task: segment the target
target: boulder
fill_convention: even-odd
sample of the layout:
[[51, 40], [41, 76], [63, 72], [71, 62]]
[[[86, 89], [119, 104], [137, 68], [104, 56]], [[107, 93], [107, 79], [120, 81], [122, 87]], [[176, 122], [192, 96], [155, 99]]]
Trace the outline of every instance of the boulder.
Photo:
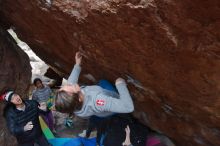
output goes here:
[[120, 76], [126, 79], [135, 102], [135, 115], [142, 121], [153, 129], [170, 137], [179, 146], [213, 146], [220, 145], [219, 136], [220, 138], [220, 99], [219, 95], [220, 91], [220, 31], [219, 27], [220, 23], [220, 0], [205, 0], [207, 1], [193, 0], [176, 1], [168, 0], [84, 0], [79, 1], [75, 0], [70, 1], [56, 0], [0, 0], [0, 17], [5, 27], [13, 27], [20, 38], [27, 43], [39, 57], [66, 77], [68, 77], [74, 64], [74, 60], [75, 52], [79, 50], [83, 53], [83, 69], [82, 74], [91, 74], [97, 79], [107, 79], [113, 82], [116, 78]]

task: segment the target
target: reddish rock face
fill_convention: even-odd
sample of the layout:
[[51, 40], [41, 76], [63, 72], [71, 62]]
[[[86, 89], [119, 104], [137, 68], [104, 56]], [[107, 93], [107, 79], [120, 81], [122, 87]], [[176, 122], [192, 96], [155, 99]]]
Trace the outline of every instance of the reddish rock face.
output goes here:
[[[0, 26], [0, 91], [1, 95], [6, 89], [12, 89], [14, 90], [21, 95], [25, 95], [25, 93], [28, 89], [31, 77], [31, 67], [30, 65], [28, 56], [19, 48], [14, 40], [9, 34], [6, 30], [3, 30]], [[5, 146], [12, 146], [16, 144], [16, 140], [12, 137], [12, 135], [8, 133], [5, 122], [5, 119], [2, 117], [4, 104], [2, 100], [0, 103], [0, 116], [1, 114], [0, 123], [0, 130], [1, 128], [0, 137], [0, 145]]]
[[78, 50], [84, 53], [83, 73], [90, 73], [98, 79], [104, 78], [113, 81], [119, 76], [127, 78], [126, 74], [134, 79], [136, 79], [128, 85], [134, 96], [136, 111], [136, 115], [152, 128], [166, 134], [174, 140], [178, 146], [213, 146], [220, 145], [219, 136], [220, 138], [220, 75], [220, 31], [219, 27], [220, 23], [220, 0], [209, 0], [205, 1], [195, 0], [174, 1], [170, 0], [131, 0], [115, 0], [101, 1], [89, 0], [85, 1], [41, 0], [1, 0], [0, 9], [1, 18], [5, 26], [12, 26], [21, 38], [31, 46], [31, 47], [42, 59], [65, 75], [69, 74], [74, 63], [74, 54]]
[[5, 90], [10, 89], [15, 90], [18, 94], [22, 95], [26, 95], [25, 94], [28, 89], [30, 83], [31, 75], [31, 67], [29, 61], [29, 57], [19, 48], [14, 40], [7, 31], [1, 28], [0, 29], [0, 71], [1, 69], [0, 76], [0, 93], [4, 92]]

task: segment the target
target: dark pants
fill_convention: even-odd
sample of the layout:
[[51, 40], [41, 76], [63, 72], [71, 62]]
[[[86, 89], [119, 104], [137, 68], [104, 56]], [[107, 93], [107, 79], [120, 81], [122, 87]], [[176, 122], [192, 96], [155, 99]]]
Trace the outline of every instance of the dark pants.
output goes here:
[[[106, 116], [105, 118], [103, 118], [95, 116], [91, 116], [89, 119], [88, 130], [87, 128], [86, 135], [87, 139], [90, 135], [91, 131], [94, 131], [92, 130], [97, 129], [98, 133], [97, 133], [99, 136], [99, 133], [103, 133], [105, 129], [104, 124], [105, 126], [104, 122], [105, 124], [107, 120]], [[98, 135], [97, 137], [99, 137]]]
[[46, 136], [42, 135], [38, 138], [36, 138], [34, 142], [26, 143], [22, 144], [18, 144], [18, 146], [34, 146], [34, 144], [38, 144], [40, 146], [53, 146], [50, 144], [49, 143], [45, 137]]
[[99, 145], [103, 145], [103, 141], [106, 135], [107, 130], [108, 131], [111, 120], [111, 119], [114, 115], [106, 117], [101, 118], [103, 117], [92, 116], [90, 117], [89, 122], [88, 128], [86, 132], [86, 137], [88, 138], [90, 135], [91, 131], [95, 129], [96, 127], [97, 131], [97, 135], [96, 140]]

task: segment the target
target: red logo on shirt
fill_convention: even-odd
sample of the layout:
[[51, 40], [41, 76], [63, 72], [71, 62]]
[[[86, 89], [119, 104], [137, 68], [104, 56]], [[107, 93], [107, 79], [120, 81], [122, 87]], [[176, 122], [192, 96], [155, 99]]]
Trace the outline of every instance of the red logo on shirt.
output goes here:
[[96, 100], [96, 104], [99, 106], [103, 106], [105, 104], [105, 100]]

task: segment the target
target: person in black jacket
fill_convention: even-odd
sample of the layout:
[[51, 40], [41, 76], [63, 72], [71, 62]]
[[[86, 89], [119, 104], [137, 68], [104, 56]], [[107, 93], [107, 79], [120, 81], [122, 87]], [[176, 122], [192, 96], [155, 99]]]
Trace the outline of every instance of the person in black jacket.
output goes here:
[[20, 96], [12, 91], [9, 91], [0, 97], [3, 100], [7, 101], [7, 105], [4, 109], [4, 115], [6, 119], [7, 123], [7, 126], [10, 132], [16, 137], [18, 144], [18, 146], [34, 146], [34, 144], [38, 144], [40, 146], [51, 146], [43, 134], [40, 125], [38, 117], [40, 112], [39, 105], [36, 101], [32, 100], [22, 100]]

